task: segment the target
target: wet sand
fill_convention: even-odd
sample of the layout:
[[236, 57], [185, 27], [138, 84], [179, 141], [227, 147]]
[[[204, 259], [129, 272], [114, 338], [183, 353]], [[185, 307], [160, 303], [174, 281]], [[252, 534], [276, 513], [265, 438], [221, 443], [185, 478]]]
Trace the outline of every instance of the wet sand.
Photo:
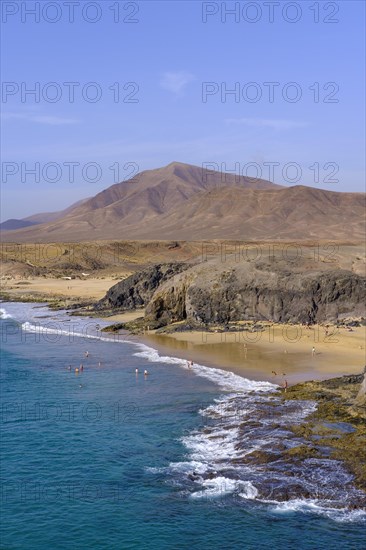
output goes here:
[[[265, 380], [275, 383], [282, 384], [285, 379], [291, 384], [308, 380], [321, 380], [344, 374], [361, 373], [366, 362], [365, 352], [366, 334], [366, 327], [355, 327], [351, 332], [343, 328], [333, 328], [333, 333], [325, 337], [325, 328], [317, 325], [308, 329], [301, 326], [268, 325], [265, 331], [260, 333], [210, 333], [193, 331], [169, 335], [145, 334], [142, 339], [148, 345], [158, 348], [161, 354], [173, 355], [207, 365], [230, 370], [240, 375], [256, 380]], [[311, 352], [314, 346], [315, 353]]]

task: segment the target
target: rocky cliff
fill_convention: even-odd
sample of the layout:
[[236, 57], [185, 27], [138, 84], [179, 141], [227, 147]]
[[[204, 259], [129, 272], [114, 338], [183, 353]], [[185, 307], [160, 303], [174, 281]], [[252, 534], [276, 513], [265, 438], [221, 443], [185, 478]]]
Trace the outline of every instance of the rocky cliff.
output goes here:
[[146, 318], [153, 321], [159, 321], [162, 326], [176, 321], [189, 320], [205, 324], [217, 323], [222, 324], [242, 320], [272, 320], [276, 322], [311, 323], [338, 320], [344, 318], [366, 316], [365, 299], [365, 278], [345, 270], [317, 268], [310, 269], [303, 265], [289, 270], [286, 262], [275, 261], [271, 262], [244, 262], [240, 264], [225, 265], [213, 262], [193, 267], [173, 277], [161, 285], [154, 293], [146, 309]]
[[114, 309], [129, 310], [145, 306], [151, 298], [158, 286], [177, 274], [190, 267], [190, 265], [182, 263], [169, 263], [165, 264], [158, 264], [145, 269], [130, 276], [115, 285], [109, 289], [105, 297], [96, 304], [96, 309]]
[[332, 322], [351, 317], [366, 317], [366, 305], [365, 278], [351, 271], [340, 269], [330, 263], [319, 263], [314, 265], [304, 260], [293, 263], [276, 258], [266, 261], [221, 261], [216, 259], [192, 265], [177, 263], [155, 265], [131, 276], [112, 287], [104, 298], [97, 304], [98, 309], [121, 309], [125, 310], [146, 306], [145, 320], [157, 328], [179, 321], [186, 321], [195, 325], [225, 324], [242, 320], [271, 320], [275, 322], [312, 323], [328, 321]]

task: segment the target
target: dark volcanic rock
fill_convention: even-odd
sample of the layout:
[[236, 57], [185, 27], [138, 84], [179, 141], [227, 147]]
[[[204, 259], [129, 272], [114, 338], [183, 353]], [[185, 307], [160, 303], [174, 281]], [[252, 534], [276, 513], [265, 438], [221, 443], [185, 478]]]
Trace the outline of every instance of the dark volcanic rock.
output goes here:
[[187, 269], [190, 265], [182, 263], [171, 263], [167, 264], [158, 264], [136, 273], [119, 282], [109, 289], [105, 297], [96, 304], [96, 309], [113, 309], [115, 308], [127, 310], [143, 307], [148, 302], [159, 285], [175, 275]]
[[171, 278], [156, 290], [146, 310], [146, 317], [167, 324], [175, 321], [192, 320], [204, 324], [216, 323], [225, 324], [241, 320], [271, 320], [275, 322], [312, 323], [365, 316], [365, 278], [345, 270], [320, 270], [299, 269], [289, 272], [286, 265], [276, 262], [266, 265], [249, 262], [233, 265], [206, 262]]

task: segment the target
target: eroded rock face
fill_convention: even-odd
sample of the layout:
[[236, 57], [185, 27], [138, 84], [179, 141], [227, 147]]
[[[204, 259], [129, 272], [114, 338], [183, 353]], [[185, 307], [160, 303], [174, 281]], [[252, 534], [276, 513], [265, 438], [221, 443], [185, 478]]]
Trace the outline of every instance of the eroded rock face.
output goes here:
[[109, 289], [105, 297], [97, 303], [96, 309], [114, 309], [129, 310], [145, 306], [159, 285], [175, 275], [190, 267], [188, 264], [178, 263], [171, 263], [167, 264], [158, 264], [136, 273], [126, 278]]
[[365, 316], [365, 278], [344, 270], [329, 270], [295, 269], [290, 273], [287, 266], [280, 262], [275, 262], [271, 264], [248, 262], [238, 265], [222, 265], [211, 261], [189, 269], [171, 278], [159, 286], [152, 296], [146, 310], [146, 317], [155, 321], [159, 320], [162, 325], [187, 319], [206, 324], [215, 323], [225, 323], [241, 320], [272, 320], [276, 322], [310, 323], [336, 320], [353, 316], [358, 317]]

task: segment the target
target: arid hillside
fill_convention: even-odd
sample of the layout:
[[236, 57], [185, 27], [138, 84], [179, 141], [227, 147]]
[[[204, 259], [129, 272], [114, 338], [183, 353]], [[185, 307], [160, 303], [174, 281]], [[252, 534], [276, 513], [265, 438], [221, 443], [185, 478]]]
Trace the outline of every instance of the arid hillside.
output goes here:
[[[3, 242], [75, 242], [97, 240], [181, 240], [192, 241], [218, 239], [255, 240], [295, 240], [324, 239], [361, 241], [365, 236], [365, 195], [361, 193], [337, 193], [305, 186], [283, 187], [267, 181], [204, 170], [200, 167], [174, 162], [165, 167], [142, 172], [126, 182], [116, 184], [66, 211], [56, 219], [48, 218], [46, 222], [17, 230], [3, 232]], [[28, 221], [38, 221], [29, 216]]]

